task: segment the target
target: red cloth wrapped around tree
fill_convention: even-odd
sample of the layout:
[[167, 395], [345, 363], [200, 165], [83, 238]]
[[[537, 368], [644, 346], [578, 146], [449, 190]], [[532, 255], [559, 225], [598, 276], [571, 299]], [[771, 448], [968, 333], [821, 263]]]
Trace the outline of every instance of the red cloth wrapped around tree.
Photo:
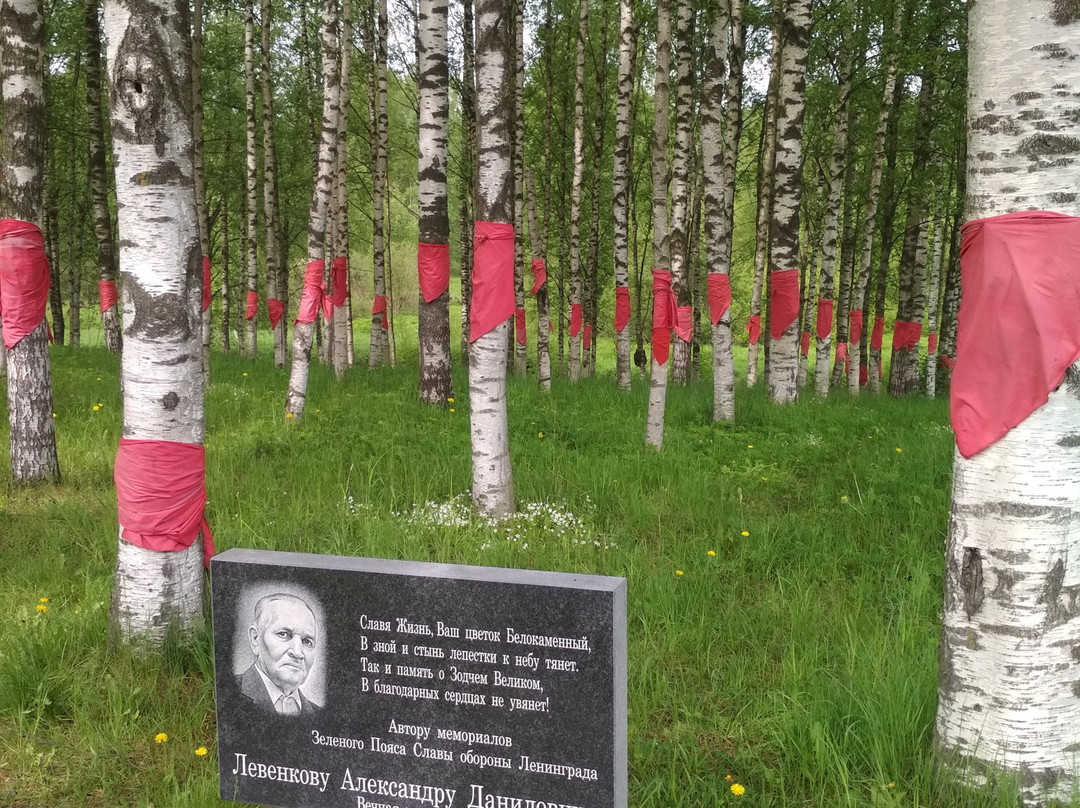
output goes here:
[[670, 354], [670, 333], [677, 320], [677, 305], [671, 288], [672, 278], [671, 272], [666, 269], [653, 269], [653, 299], [652, 345], [653, 359], [661, 366], [668, 361]]
[[1034, 210], [967, 222], [963, 229], [960, 260], [963, 295], [958, 315], [955, 369], [952, 373], [950, 395], [951, 419], [959, 451], [967, 458], [990, 446], [1039, 408], [1062, 382], [1068, 369], [1080, 356], [1080, 218]]
[[205, 449], [201, 445], [167, 441], [122, 439], [119, 445], [114, 470], [118, 507], [118, 519], [123, 539], [142, 548], [162, 552], [182, 551], [191, 546], [202, 529], [204, 541], [204, 562], [207, 566], [214, 551], [213, 539], [205, 515], [207, 496], [205, 484]]
[[257, 316], [258, 302], [258, 294], [254, 291], [247, 291], [246, 302], [245, 320], [251, 320]]
[[770, 334], [773, 339], [779, 339], [786, 330], [798, 319], [800, 299], [799, 286], [799, 271], [793, 270], [772, 271], [769, 276], [770, 286], [770, 305], [769, 312]]
[[800, 352], [803, 357], [808, 357], [809, 350], [811, 339], [811, 332], [807, 331], [803, 331], [801, 336], [800, 345]]
[[628, 286], [618, 286], [615, 290], [615, 306], [614, 329], [617, 333], [623, 331], [629, 323], [631, 316], [631, 310], [630, 291]]
[[874, 321], [873, 331], [872, 329], [870, 348], [880, 351], [882, 347], [885, 317], [876, 317]]
[[304, 281], [298, 315], [293, 324], [310, 324], [314, 322], [320, 310], [325, 292], [325, 285], [323, 281], [324, 261], [320, 259], [308, 263], [306, 267]]
[[418, 270], [421, 295], [426, 303], [431, 303], [448, 290], [450, 278], [450, 259], [449, 244], [436, 244], [418, 243]]
[[717, 325], [725, 312], [731, 307], [732, 297], [730, 282], [730, 276], [726, 273], [707, 273], [707, 295], [711, 322], [713, 326]]
[[540, 258], [534, 258], [531, 262], [531, 270], [533, 274], [533, 284], [529, 294], [535, 296], [543, 286], [547, 279], [546, 265], [544, 259]]
[[472, 293], [470, 309], [470, 343], [507, 321], [513, 314], [515, 308], [514, 291], [514, 232], [512, 224], [481, 221], [476, 221], [474, 228], [474, 264], [472, 274]]
[[827, 339], [831, 333], [834, 311], [834, 302], [830, 299], [819, 299], [817, 311], [815, 329], [817, 337], [822, 340]]
[[580, 334], [583, 320], [583, 313], [582, 304], [571, 304], [570, 336], [577, 336]]
[[835, 363], [839, 364], [840, 362], [844, 362], [844, 372], [846, 375], [849, 366], [848, 353], [848, 342], [838, 342], [836, 346], [835, 357]]
[[382, 330], [388, 330], [387, 297], [380, 295], [375, 295], [372, 308], [371, 315], [382, 314], [381, 323]]
[[520, 345], [526, 345], [526, 310], [523, 308], [516, 308], [514, 312], [516, 341]]
[[936, 354], [937, 350], [938, 340], [938, 334], [932, 331], [928, 336], [928, 353], [931, 355]]
[[894, 324], [893, 343], [892, 341], [893, 350], [903, 349], [908, 350], [917, 349], [921, 338], [922, 326], [922, 322], [915, 322], [901, 321], [897, 320]]
[[211, 259], [207, 256], [203, 256], [202, 261], [203, 280], [202, 287], [202, 297], [201, 310], [204, 312], [210, 309], [212, 293], [211, 264]]
[[868, 381], [868, 368], [865, 363], [860, 365], [859, 378], [859, 384], [864, 387]]
[[676, 322], [674, 328], [676, 335], [685, 342], [690, 342], [693, 337], [693, 311], [692, 306], [677, 306], [676, 311]]
[[117, 287], [114, 281], [102, 280], [98, 281], [99, 291], [99, 312], [103, 313], [116, 304], [118, 299]]
[[270, 323], [272, 329], [276, 328], [284, 313], [284, 302], [276, 298], [270, 298], [267, 300], [268, 316]]
[[857, 344], [861, 341], [864, 322], [864, 312], [860, 309], [851, 309], [849, 312], [849, 330], [848, 341], [853, 344]]
[[583, 331], [583, 348], [586, 350], [590, 349], [592, 345], [592, 339], [593, 333], [592, 326], [585, 323]]
[[333, 258], [331, 268], [331, 277], [332, 287], [331, 298], [333, 306], [339, 308], [345, 305], [347, 297], [348, 275], [348, 258], [344, 256], [337, 256]]
[[760, 315], [754, 315], [749, 318], [745, 329], [749, 335], [749, 343], [752, 345], [757, 344], [760, 338], [761, 330], [761, 319]]
[[3, 338], [5, 347], [10, 350], [38, 327], [45, 317], [50, 279], [50, 272], [45, 252], [42, 231], [34, 223], [12, 219], [0, 219], [0, 315], [3, 319]]

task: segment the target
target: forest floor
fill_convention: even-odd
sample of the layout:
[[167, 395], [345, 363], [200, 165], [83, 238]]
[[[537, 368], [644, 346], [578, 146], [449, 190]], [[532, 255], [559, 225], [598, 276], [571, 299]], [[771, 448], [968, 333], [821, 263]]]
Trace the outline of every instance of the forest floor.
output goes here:
[[[245, 547], [604, 574], [628, 579], [630, 806], [1012, 806], [1017, 798], [1007, 783], [982, 793], [966, 792], [936, 776], [932, 751], [943, 567], [953, 448], [946, 401], [835, 393], [822, 402], [808, 388], [796, 405], [772, 407], [764, 390], [738, 386], [735, 424], [711, 424], [711, 381], [669, 388], [664, 448], [660, 455], [642, 450], [648, 382], [636, 378], [631, 393], [620, 393], [609, 371], [574, 385], [557, 378], [549, 395], [538, 392], [534, 378], [511, 378], [508, 392], [511, 452], [519, 515], [494, 527], [469, 513], [470, 456], [466, 375], [457, 367], [454, 402], [439, 408], [418, 403], [414, 350], [393, 369], [356, 368], [339, 384], [329, 368], [313, 365], [304, 423], [288, 426], [283, 418], [287, 371], [275, 371], [265, 342], [257, 361], [215, 354], [206, 402], [209, 515], [217, 548]], [[193, 647], [149, 660], [107, 653], [107, 612], [118, 535], [112, 465], [122, 425], [118, 359], [99, 347], [54, 348], [55, 410], [63, 485], [13, 488], [8, 469], [0, 464], [0, 746], [0, 806], [218, 806], [211, 640], [207, 627]], [[0, 404], [0, 443], [7, 444], [7, 414]]]

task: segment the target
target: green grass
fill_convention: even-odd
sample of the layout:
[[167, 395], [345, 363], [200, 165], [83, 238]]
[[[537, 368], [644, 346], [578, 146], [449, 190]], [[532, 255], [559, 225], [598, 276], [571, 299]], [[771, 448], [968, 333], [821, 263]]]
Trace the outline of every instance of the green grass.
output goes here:
[[[669, 389], [664, 450], [659, 455], [642, 451], [647, 385], [637, 378], [630, 394], [617, 392], [610, 374], [611, 345], [604, 345], [599, 377], [572, 386], [559, 378], [548, 396], [537, 392], [534, 380], [511, 378], [508, 395], [514, 477], [518, 505], [546, 504], [496, 529], [477, 519], [434, 518], [426, 503], [466, 502], [470, 482], [467, 385], [458, 368], [454, 411], [420, 405], [416, 395], [415, 347], [402, 335], [399, 368], [371, 373], [358, 367], [339, 385], [326, 367], [313, 366], [304, 422], [287, 428], [282, 416], [287, 372], [272, 369], [265, 341], [258, 361], [215, 355], [207, 406], [209, 516], [218, 548], [246, 547], [574, 571], [627, 577], [629, 598], [629, 748], [631, 805], [696, 807], [739, 802], [755, 806], [1012, 806], [1017, 798], [1007, 783], [983, 794], [960, 791], [935, 775], [932, 746], [943, 557], [953, 449], [945, 402], [833, 395], [822, 403], [809, 391], [794, 406], [772, 407], [762, 389], [738, 388], [735, 425], [711, 424], [711, 382]], [[0, 466], [0, 592], [0, 806], [216, 806], [217, 794], [211, 644], [206, 630], [193, 648], [172, 647], [160, 660], [107, 654], [107, 608], [118, 535], [111, 467], [122, 426], [117, 360], [88, 338], [91, 347], [54, 349], [55, 410], [64, 484], [27, 489], [12, 487], [7, 466]], [[415, 330], [415, 321], [399, 315], [399, 336]], [[357, 356], [366, 357], [367, 335], [357, 332]], [[728, 789], [734, 781], [747, 789], [738, 799]]]

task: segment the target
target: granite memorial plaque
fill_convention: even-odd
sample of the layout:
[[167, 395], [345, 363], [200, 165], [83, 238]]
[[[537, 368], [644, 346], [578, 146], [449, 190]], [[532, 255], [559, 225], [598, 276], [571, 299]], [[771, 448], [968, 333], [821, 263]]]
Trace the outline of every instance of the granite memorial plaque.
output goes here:
[[213, 557], [211, 569], [220, 791], [223, 799], [283, 807], [398, 808], [625, 808], [627, 803], [626, 720], [626, 586], [625, 579], [547, 572], [234, 549]]

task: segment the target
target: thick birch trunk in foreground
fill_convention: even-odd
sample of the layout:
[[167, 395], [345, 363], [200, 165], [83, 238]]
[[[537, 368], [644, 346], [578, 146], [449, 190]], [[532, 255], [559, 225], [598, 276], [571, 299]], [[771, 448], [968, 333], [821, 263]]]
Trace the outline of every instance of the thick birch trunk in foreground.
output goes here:
[[[0, 101], [2, 116], [0, 151], [4, 157], [0, 167], [0, 217], [30, 222], [40, 228], [43, 224], [42, 189], [45, 162], [44, 35], [43, 6], [41, 0], [6, 0], [0, 31], [0, 49], [3, 53], [4, 71]], [[10, 429], [10, 454], [12, 479], [21, 484], [49, 480], [58, 481], [60, 477], [53, 420], [51, 370], [47, 340], [47, 325], [44, 317], [39, 326], [7, 352], [7, 401]]]
[[[677, 58], [676, 72], [675, 123], [676, 128], [672, 159], [671, 188], [670, 253], [673, 291], [677, 307], [684, 310], [692, 305], [691, 256], [689, 235], [692, 208], [690, 174], [693, 146], [693, 116], [692, 111], [693, 81], [691, 59], [693, 48], [693, 12], [689, 0], [676, 0], [676, 20], [674, 41]], [[671, 340], [672, 366], [671, 380], [678, 384], [687, 384], [690, 379], [691, 340], [679, 335], [677, 329]]]
[[[652, 240], [653, 266], [658, 269], [669, 269], [669, 237], [667, 199], [669, 178], [667, 151], [669, 130], [668, 119], [671, 42], [670, 11], [667, 0], [657, 0], [657, 27], [656, 62], [654, 77], [654, 108], [653, 137], [651, 149], [652, 197]], [[645, 446], [661, 450], [663, 441], [669, 361], [659, 363], [655, 357], [655, 343], [652, 352], [649, 395], [646, 425]]]
[[[1054, 798], [1069, 802], [1079, 787], [1076, 751], [1080, 736], [1080, 701], [1077, 697], [1077, 649], [1080, 645], [1080, 611], [1076, 604], [1080, 573], [1080, 443], [1075, 435], [1080, 418], [1080, 370], [1075, 364], [1050, 400], [1002, 438], [968, 460], [955, 453], [952, 500], [945, 563], [945, 610], [940, 655], [936, 743], [951, 770], [979, 786], [997, 769], [1018, 774], [1024, 805], [1042, 805]], [[968, 220], [1023, 210], [1045, 210], [1080, 216], [1076, 192], [1080, 179], [1077, 142], [1080, 135], [1074, 100], [1080, 85], [1070, 54], [1080, 53], [1080, 17], [1074, 7], [1040, 0], [980, 0], [969, 8], [968, 152], [973, 163], [968, 178], [967, 215]], [[1003, 367], [1001, 385], [1012, 383]]]
[[[802, 185], [802, 124], [805, 106], [805, 76], [810, 23], [811, 0], [788, 0], [784, 17], [784, 37], [778, 93], [778, 107], [776, 127], [777, 146], [773, 178], [774, 183], [769, 264], [770, 274], [799, 269], [799, 221]], [[792, 403], [797, 397], [797, 377], [799, 350], [799, 322], [797, 316], [770, 345], [769, 376], [768, 381], [771, 400], [775, 403]], [[770, 330], [776, 313], [770, 310]]]
[[[419, 241], [424, 244], [449, 244], [449, 218], [446, 171], [449, 113], [449, 75], [447, 57], [448, 3], [444, 0], [419, 0], [418, 66], [419, 76], [419, 149], [418, 172]], [[420, 362], [420, 399], [430, 403], [444, 403], [452, 394], [450, 344], [449, 289], [430, 302], [420, 293], [418, 322]]]
[[[500, 0], [478, 0], [476, 42], [477, 116], [477, 156], [476, 219], [483, 222], [511, 223], [513, 211], [513, 175], [510, 157], [511, 145], [512, 76], [510, 53], [511, 22], [507, 3]], [[472, 460], [472, 500], [478, 511], [488, 517], [504, 516], [514, 511], [514, 494], [509, 444], [506, 387], [507, 356], [512, 317], [471, 343], [469, 355], [470, 425]]]
[[[125, 343], [121, 368], [125, 439], [204, 443], [204, 396], [201, 354], [202, 263], [194, 195], [189, 70], [185, 55], [188, 24], [185, 5], [147, 1], [132, 11], [128, 3], [106, 0], [104, 12], [116, 182]], [[157, 552], [137, 547], [120, 537], [109, 625], [114, 639], [160, 644], [170, 629], [189, 635], [201, 619], [203, 602], [202, 536], [183, 552]]]
[[[619, 0], [619, 54], [617, 83], [616, 124], [613, 158], [613, 202], [614, 226], [613, 231], [614, 281], [616, 289], [629, 287], [628, 249], [629, 239], [628, 227], [631, 151], [631, 124], [636, 46], [632, 0]], [[623, 390], [631, 389], [630, 338], [629, 322], [622, 330], [615, 333], [616, 357], [616, 379], [618, 387]]]
[[[319, 169], [313, 189], [308, 221], [307, 263], [325, 262], [324, 243], [328, 212], [333, 183], [339, 109], [338, 104], [339, 73], [338, 44], [335, 21], [336, 11], [336, 0], [324, 0], [322, 10], [321, 37], [323, 92], [322, 126], [319, 147]], [[314, 335], [315, 323], [298, 323], [294, 326], [290, 375], [285, 408], [287, 417], [297, 421], [302, 418], [306, 399], [310, 361], [310, 353]], [[316, 321], [322, 312], [316, 311]]]
[[[86, 44], [87, 51], [86, 82], [89, 145], [88, 172], [91, 191], [94, 230], [99, 280], [116, 283], [116, 255], [108, 199], [109, 183], [106, 162], [101, 90], [101, 34], [98, 14], [100, 5], [96, 0], [87, 0], [85, 10]], [[120, 353], [122, 345], [118, 305], [115, 303], [102, 312], [102, 322], [107, 348], [113, 353]]]

